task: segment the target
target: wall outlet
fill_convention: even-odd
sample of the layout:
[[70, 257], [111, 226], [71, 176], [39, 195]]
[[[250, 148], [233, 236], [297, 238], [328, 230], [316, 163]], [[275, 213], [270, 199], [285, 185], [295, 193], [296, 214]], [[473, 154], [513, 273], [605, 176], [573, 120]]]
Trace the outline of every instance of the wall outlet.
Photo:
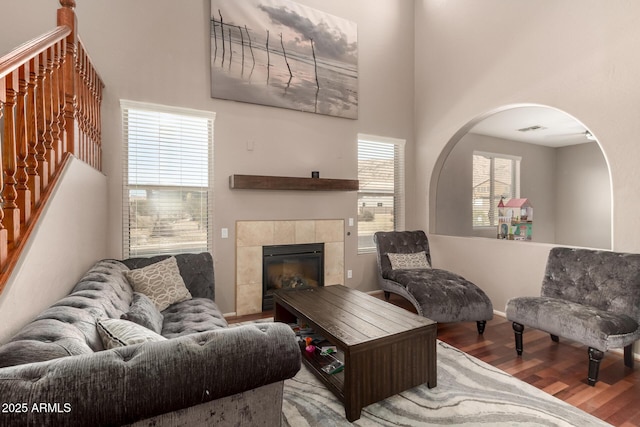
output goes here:
[[229, 237], [228, 234], [228, 228], [222, 228], [221, 231], [221, 238], [225, 239]]
[[353, 274], [352, 270], [347, 270], [347, 278], [349, 279], [353, 278]]

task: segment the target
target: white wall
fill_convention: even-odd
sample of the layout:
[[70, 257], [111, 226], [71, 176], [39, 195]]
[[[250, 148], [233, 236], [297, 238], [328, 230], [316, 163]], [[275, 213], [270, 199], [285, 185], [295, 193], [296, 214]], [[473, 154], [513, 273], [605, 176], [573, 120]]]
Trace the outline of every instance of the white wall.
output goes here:
[[[369, 0], [299, 0], [300, 3], [355, 22], [358, 27], [359, 57], [359, 120], [352, 120], [210, 98], [209, 0], [188, 1], [150, 0], [77, 1], [79, 33], [105, 84], [103, 111], [104, 170], [108, 176], [109, 256], [121, 257], [121, 147], [122, 143], [119, 99], [126, 99], [172, 105], [216, 112], [215, 131], [215, 230], [214, 253], [216, 273], [216, 300], [224, 312], [233, 312], [235, 308], [235, 221], [241, 220], [284, 219], [344, 219], [357, 217], [356, 192], [283, 192], [228, 190], [228, 176], [235, 173], [308, 177], [312, 170], [319, 170], [322, 178], [357, 178], [357, 134], [361, 133], [407, 139], [406, 156], [413, 159], [413, 80], [413, 1], [376, 0], [374, 8]], [[7, 49], [53, 27], [57, 1], [22, 0], [2, 6], [5, 16], [34, 16], [32, 20], [8, 20], [0, 32], [10, 34]], [[348, 286], [364, 290], [377, 290], [375, 258], [372, 254], [358, 256], [356, 231], [354, 226], [345, 237], [345, 268], [353, 270], [353, 278], [346, 281]], [[413, 194], [413, 162], [408, 162], [407, 193]], [[408, 225], [415, 223], [413, 197], [408, 197]], [[229, 239], [220, 239], [220, 228], [229, 228]], [[254, 141], [254, 151], [247, 151], [247, 141]], [[6, 42], [0, 41], [0, 53]]]
[[0, 343], [5, 342], [25, 324], [54, 302], [69, 293], [76, 281], [99, 259], [105, 258], [107, 253], [106, 237], [107, 215], [107, 178], [85, 163], [72, 156], [42, 214], [41, 220], [33, 232], [30, 241], [0, 297]]
[[599, 248], [609, 248], [611, 241], [611, 207], [609, 202], [611, 198], [611, 185], [607, 165], [597, 142], [564, 147], [557, 149], [558, 162], [556, 203], [558, 224], [556, 232], [556, 243]]
[[539, 289], [543, 278], [548, 252], [554, 245], [549, 244], [470, 237], [461, 237], [445, 236], [433, 234], [429, 236], [433, 267], [454, 271], [481, 287], [490, 296], [495, 310], [503, 313], [508, 299], [515, 296], [532, 296], [539, 295]]

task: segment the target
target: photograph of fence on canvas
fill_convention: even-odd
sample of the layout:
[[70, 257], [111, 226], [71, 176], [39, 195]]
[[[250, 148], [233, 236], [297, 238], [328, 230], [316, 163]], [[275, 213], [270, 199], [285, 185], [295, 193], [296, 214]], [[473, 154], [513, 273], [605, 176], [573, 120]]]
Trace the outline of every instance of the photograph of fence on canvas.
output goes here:
[[357, 118], [358, 110], [357, 27], [355, 23], [288, 0], [211, 0], [211, 96], [215, 98], [272, 106], [353, 119]]

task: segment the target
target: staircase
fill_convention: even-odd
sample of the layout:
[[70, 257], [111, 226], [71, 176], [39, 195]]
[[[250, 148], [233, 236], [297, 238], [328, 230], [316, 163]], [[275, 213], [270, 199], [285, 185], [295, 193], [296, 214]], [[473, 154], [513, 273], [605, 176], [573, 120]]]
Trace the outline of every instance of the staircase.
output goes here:
[[0, 59], [0, 149], [2, 154], [0, 164], [0, 294], [4, 288], [67, 163], [69, 156], [74, 156], [101, 171], [101, 105], [103, 84], [78, 36], [74, 0], [59, 0], [61, 6], [57, 12], [57, 27], [21, 45]]

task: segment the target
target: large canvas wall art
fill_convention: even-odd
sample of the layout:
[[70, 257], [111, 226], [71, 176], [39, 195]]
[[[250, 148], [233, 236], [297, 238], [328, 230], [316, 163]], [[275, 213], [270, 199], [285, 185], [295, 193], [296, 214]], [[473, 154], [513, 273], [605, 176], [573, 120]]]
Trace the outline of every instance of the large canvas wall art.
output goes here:
[[298, 110], [353, 119], [358, 117], [358, 84], [357, 27], [355, 23], [288, 0], [211, 0], [211, 97]]

